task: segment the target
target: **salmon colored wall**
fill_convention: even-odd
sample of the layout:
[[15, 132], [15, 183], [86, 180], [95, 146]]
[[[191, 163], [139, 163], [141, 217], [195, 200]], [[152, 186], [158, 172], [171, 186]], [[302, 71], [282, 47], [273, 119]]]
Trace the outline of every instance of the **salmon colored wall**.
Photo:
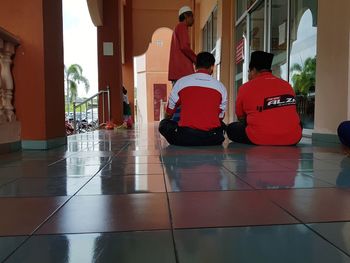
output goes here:
[[348, 109], [350, 106], [349, 97], [350, 61], [350, 1], [318, 1], [317, 63], [316, 84], [315, 111], [315, 133], [336, 134], [338, 125], [343, 121], [348, 119]]
[[200, 3], [200, 18], [197, 22], [199, 25], [200, 29], [204, 29], [203, 28], [209, 17], [211, 13], [214, 9], [218, 2], [217, 0], [201, 0]]
[[154, 84], [167, 84], [167, 97], [171, 90], [172, 86], [168, 79], [168, 73], [169, 57], [171, 40], [173, 31], [167, 28], [160, 28], [154, 33], [152, 37], [152, 41], [149, 45], [148, 49], [146, 53], [146, 71], [147, 99], [148, 101], [147, 106], [148, 118], [148, 122], [154, 122], [154, 102], [153, 100], [154, 96], [153, 91]]
[[[173, 31], [167, 28], [160, 28], [153, 34], [152, 41], [149, 45], [148, 49], [146, 53], [146, 71], [151, 72], [149, 71], [158, 72], [163, 72], [168, 71], [169, 58], [170, 54], [170, 47], [172, 35]], [[156, 41], [162, 41], [161, 42]]]
[[[111, 114], [112, 118], [115, 123], [122, 123], [122, 68], [120, 42], [120, 34], [119, 3], [120, 0], [104, 0], [103, 5], [103, 26], [98, 27], [98, 60], [99, 82], [99, 89], [105, 89], [108, 84], [110, 88], [111, 102]], [[103, 56], [103, 42], [113, 42], [114, 54], [113, 56]]]
[[202, 32], [200, 26], [200, 19], [201, 15], [200, 10], [200, 4], [197, 0], [196, 2], [194, 12], [195, 21], [193, 26], [192, 27], [193, 40], [195, 40], [196, 41], [192, 41], [195, 53], [198, 53], [202, 51]]
[[[64, 91], [62, 69], [58, 69], [63, 63], [62, 49], [63, 43], [53, 43], [62, 39], [61, 33], [62, 23], [62, 18], [58, 19], [61, 15], [61, 1], [52, 1], [57, 3], [48, 4], [46, 0], [43, 6], [43, 0], [18, 0], [14, 1], [10, 0], [1, 0], [0, 17], [0, 24], [7, 30], [20, 38], [21, 44], [18, 48], [14, 61], [13, 71], [15, 90], [14, 103], [16, 110], [16, 115], [22, 126], [22, 134], [21, 136], [23, 140], [45, 140], [57, 136], [61, 136], [64, 125], [61, 121], [64, 117], [64, 101], [62, 95]], [[55, 108], [62, 104], [62, 115], [63, 117], [59, 116], [61, 111]], [[44, 26], [44, 22], [50, 20], [51, 25]], [[54, 73], [50, 73], [51, 68], [58, 71]], [[53, 122], [46, 123], [49, 118]], [[44, 39], [44, 32], [47, 34]], [[48, 127], [53, 124], [55, 127]], [[51, 50], [49, 45], [53, 45]], [[43, 15], [44, 10], [47, 14]], [[45, 55], [51, 56], [46, 58]], [[49, 16], [53, 16], [51, 20]], [[50, 51], [53, 55], [49, 55]]]
[[132, 35], [132, 1], [126, 1], [126, 5], [124, 7], [124, 28], [125, 26], [124, 33], [124, 46], [125, 62], [122, 67], [123, 79], [123, 84], [128, 91], [128, 97], [132, 111], [133, 116], [134, 114], [134, 96], [135, 98], [134, 89], [134, 67], [132, 50], [133, 46]]
[[132, 13], [133, 20], [132, 24], [133, 28], [133, 43], [134, 41], [133, 52], [134, 56], [138, 56], [146, 52], [148, 46], [151, 41], [153, 33], [159, 28], [164, 27], [171, 29], [175, 27], [178, 22], [178, 11], [183, 5], [187, 5], [193, 8], [194, 6], [194, 0], [180, 0], [176, 1], [170, 0], [154, 0], [150, 1], [140, 0], [133, 0], [133, 15]]

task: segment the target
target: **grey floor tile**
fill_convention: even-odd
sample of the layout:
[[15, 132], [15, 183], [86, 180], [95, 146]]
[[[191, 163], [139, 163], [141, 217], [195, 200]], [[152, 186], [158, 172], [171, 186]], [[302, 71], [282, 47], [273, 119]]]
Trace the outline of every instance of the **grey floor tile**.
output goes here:
[[347, 253], [349, 256], [350, 254], [350, 222], [337, 222], [333, 223], [329, 223], [311, 224], [309, 226], [321, 235], [330, 242]]
[[201, 263], [205, 262], [236, 263], [294, 263], [298, 262], [307, 263], [346, 263], [350, 262], [350, 258], [345, 254], [317, 235], [308, 229], [303, 225], [287, 225], [283, 226], [251, 227], [232, 228], [181, 230], [175, 230], [175, 239], [180, 263]]
[[27, 238], [24, 236], [19, 236], [17, 237], [0, 237], [0, 262], [4, 262], [2, 261], [11, 254], [16, 248], [20, 246], [20, 244]]
[[0, 187], [0, 197], [23, 197], [46, 196], [60, 196], [73, 195], [90, 179], [87, 177], [48, 177], [44, 178], [21, 178]]
[[98, 263], [137, 263], [141, 262], [164, 263], [175, 263], [175, 255], [172, 243], [171, 234], [169, 231], [157, 231], [153, 232], [134, 232], [98, 234], [66, 235], [32, 236], [6, 263], [36, 263], [40, 262], [51, 263], [87, 263], [91, 262]]

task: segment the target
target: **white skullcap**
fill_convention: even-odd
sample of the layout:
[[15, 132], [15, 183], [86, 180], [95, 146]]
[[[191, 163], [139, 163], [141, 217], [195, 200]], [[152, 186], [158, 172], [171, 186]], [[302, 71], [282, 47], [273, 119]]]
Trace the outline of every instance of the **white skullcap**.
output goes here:
[[192, 9], [188, 6], [184, 6], [180, 8], [179, 12], [179, 16], [181, 16], [183, 13], [188, 12], [192, 12]]

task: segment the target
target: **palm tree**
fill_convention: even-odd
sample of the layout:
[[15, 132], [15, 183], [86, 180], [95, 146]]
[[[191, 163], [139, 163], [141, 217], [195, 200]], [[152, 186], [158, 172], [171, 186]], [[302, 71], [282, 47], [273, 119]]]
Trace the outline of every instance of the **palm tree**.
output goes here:
[[83, 76], [83, 70], [81, 66], [77, 64], [73, 64], [68, 67], [69, 68], [64, 67], [64, 74], [67, 91], [68, 111], [69, 114], [70, 103], [71, 103], [76, 100], [76, 99], [78, 92], [77, 87], [78, 89], [78, 84], [83, 83], [86, 93], [88, 92], [90, 87], [89, 82], [87, 78]]
[[297, 95], [307, 96], [310, 90], [311, 89], [315, 87], [316, 64], [316, 57], [312, 58], [310, 57], [305, 60], [305, 62], [301, 65], [297, 63], [293, 64], [291, 68], [291, 72], [295, 72], [292, 76], [292, 80], [294, 89]]

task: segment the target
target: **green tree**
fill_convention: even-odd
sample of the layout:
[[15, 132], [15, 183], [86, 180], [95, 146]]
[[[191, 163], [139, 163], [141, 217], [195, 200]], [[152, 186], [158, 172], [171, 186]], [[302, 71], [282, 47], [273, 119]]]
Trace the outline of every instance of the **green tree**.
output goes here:
[[[90, 87], [89, 82], [87, 78], [83, 76], [83, 70], [81, 66], [77, 64], [73, 64], [68, 67], [68, 69], [65, 65], [64, 70], [64, 74], [66, 86], [66, 91], [68, 104], [69, 104], [76, 100], [76, 98], [78, 94], [78, 85], [83, 82], [86, 93], [88, 92]], [[69, 108], [68, 106], [68, 110], [69, 112]]]
[[293, 86], [295, 91], [297, 95], [301, 95], [306, 96], [309, 92], [311, 88], [312, 90], [315, 86], [316, 66], [316, 57], [312, 58], [310, 57], [305, 60], [305, 61], [302, 65], [297, 63], [293, 64], [291, 68], [291, 72], [293, 73], [292, 78]]

